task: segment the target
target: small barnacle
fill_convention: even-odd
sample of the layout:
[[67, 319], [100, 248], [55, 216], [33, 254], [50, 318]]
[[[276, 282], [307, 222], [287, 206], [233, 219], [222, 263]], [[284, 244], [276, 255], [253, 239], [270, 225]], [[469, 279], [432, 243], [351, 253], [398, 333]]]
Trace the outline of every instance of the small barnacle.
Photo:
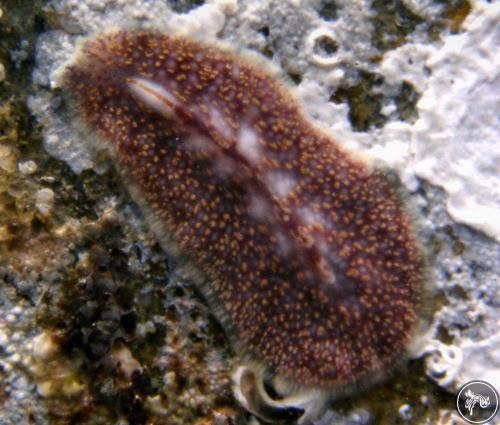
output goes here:
[[[164, 246], [190, 260], [187, 264], [203, 276], [201, 288], [231, 336], [243, 360], [255, 366], [239, 369], [235, 375], [236, 395], [249, 410], [268, 419], [299, 416], [304, 424], [313, 418], [332, 392], [376, 379], [401, 357], [417, 322], [423, 275], [422, 255], [409, 218], [393, 184], [383, 174], [344, 149], [327, 134], [310, 123], [287, 88], [262, 65], [251, 64], [224, 49], [184, 37], [176, 37], [152, 31], [121, 30], [85, 42], [75, 61], [65, 69], [63, 80], [83, 118], [111, 153], [131, 188], [132, 193], [152, 219], [153, 227]], [[268, 377], [284, 399], [276, 402], [267, 395], [263, 383]], [[311, 41], [327, 35], [313, 33]]]
[[327, 28], [321, 27], [310, 33], [306, 41], [306, 49], [309, 53], [310, 61], [316, 65], [327, 67], [331, 67], [339, 62], [339, 56], [335, 54], [339, 48], [335, 33], [331, 30]]

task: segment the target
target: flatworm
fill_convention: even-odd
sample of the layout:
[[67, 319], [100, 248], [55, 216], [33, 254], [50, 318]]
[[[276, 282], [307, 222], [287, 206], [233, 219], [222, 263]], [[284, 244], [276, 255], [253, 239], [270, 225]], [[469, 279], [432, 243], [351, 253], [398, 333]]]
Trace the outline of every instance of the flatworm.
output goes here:
[[204, 274], [224, 320], [254, 360], [293, 385], [327, 390], [369, 378], [390, 367], [403, 352], [417, 320], [423, 275], [422, 255], [409, 218], [393, 184], [383, 174], [344, 149], [327, 134], [310, 123], [287, 88], [269, 72], [224, 49], [184, 37], [175, 37], [153, 31], [119, 30], [85, 42], [75, 62], [67, 67], [63, 79], [85, 121], [111, 150], [120, 168], [126, 171], [158, 223]]

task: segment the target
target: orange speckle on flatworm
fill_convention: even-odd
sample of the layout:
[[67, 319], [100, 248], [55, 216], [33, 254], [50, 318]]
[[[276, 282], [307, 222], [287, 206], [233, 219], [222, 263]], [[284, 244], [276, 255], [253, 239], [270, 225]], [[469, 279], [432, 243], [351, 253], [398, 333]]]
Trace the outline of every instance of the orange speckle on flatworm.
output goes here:
[[400, 356], [416, 323], [423, 276], [422, 256], [409, 219], [393, 186], [382, 174], [340, 147], [332, 138], [310, 123], [286, 88], [274, 76], [227, 51], [186, 38], [174, 37], [153, 31], [125, 30], [106, 34], [85, 43], [76, 61], [65, 70], [64, 81], [85, 121], [110, 148], [120, 168], [124, 169], [166, 232], [204, 275], [225, 319], [241, 343], [260, 362], [280, 376], [298, 384], [327, 388], [355, 382], [385, 370]]

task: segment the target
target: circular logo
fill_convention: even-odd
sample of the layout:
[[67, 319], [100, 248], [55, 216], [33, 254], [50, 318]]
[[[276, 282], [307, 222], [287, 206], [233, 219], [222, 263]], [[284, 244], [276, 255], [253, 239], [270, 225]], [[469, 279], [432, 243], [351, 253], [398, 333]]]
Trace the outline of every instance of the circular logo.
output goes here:
[[474, 424], [483, 424], [488, 422], [494, 418], [498, 410], [499, 404], [499, 397], [497, 392], [493, 386], [487, 382], [476, 380], [467, 383], [461, 387], [457, 396], [457, 410], [461, 417], [468, 422]]

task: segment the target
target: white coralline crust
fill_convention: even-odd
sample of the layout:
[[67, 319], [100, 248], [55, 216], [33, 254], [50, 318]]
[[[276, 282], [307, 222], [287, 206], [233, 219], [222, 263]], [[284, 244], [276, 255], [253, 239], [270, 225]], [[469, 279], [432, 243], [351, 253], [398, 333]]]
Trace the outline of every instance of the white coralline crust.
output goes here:
[[378, 69], [388, 84], [394, 86], [408, 81], [421, 96], [417, 104], [418, 118], [414, 124], [390, 119], [382, 129], [371, 132], [377, 142], [367, 141], [362, 134], [358, 139], [365, 145], [370, 145], [368, 151], [371, 156], [398, 170], [403, 181], [409, 188], [416, 189], [418, 183], [417, 178], [422, 178], [443, 188], [447, 194], [446, 209], [455, 221], [467, 224], [500, 241], [500, 175], [497, 170], [500, 159], [500, 146], [498, 142], [500, 126], [497, 112], [500, 108], [500, 102], [497, 94], [500, 90], [500, 58], [497, 47], [500, 37], [500, 9], [499, 4], [475, 1], [471, 12], [463, 24], [463, 33], [445, 36], [443, 45], [427, 44], [410, 38], [410, 42], [386, 53]]
[[429, 58], [426, 64], [431, 74], [426, 89], [417, 105], [419, 117], [413, 129], [412, 143], [414, 156], [414, 167], [417, 175], [445, 189], [448, 195], [447, 210], [455, 220], [471, 225], [500, 241], [500, 145], [499, 141], [500, 121], [500, 56], [497, 51], [500, 40], [500, 3], [489, 4], [478, 2], [464, 23], [464, 33], [447, 37], [444, 45]]

